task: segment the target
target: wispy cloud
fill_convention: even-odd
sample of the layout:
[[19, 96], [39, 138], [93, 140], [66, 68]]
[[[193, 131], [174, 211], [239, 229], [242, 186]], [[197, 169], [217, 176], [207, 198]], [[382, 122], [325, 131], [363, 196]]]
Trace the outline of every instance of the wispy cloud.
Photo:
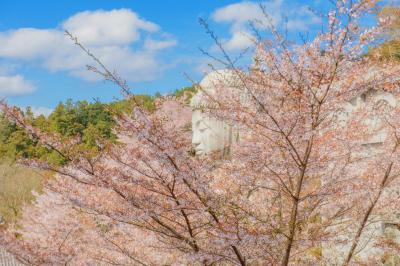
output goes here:
[[[177, 44], [176, 40], [172, 37], [163, 33], [159, 25], [141, 18], [138, 14], [129, 9], [117, 9], [109, 11], [102, 10], [81, 12], [74, 15], [62, 22], [60, 28], [47, 29], [27, 28], [22, 28], [0, 33], [0, 58], [12, 59], [18, 62], [30, 62], [53, 72], [65, 71], [76, 77], [88, 80], [96, 80], [100, 77], [86, 71], [85, 65], [94, 63], [78, 48], [74, 46], [71, 40], [64, 34], [64, 30], [70, 31], [85, 46], [111, 69], [115, 70], [129, 81], [143, 81], [156, 79], [160, 75], [167, 65], [159, 59], [159, 52]], [[146, 41], [139, 42], [143, 34], [147, 34]]]
[[156, 32], [160, 30], [160, 27], [156, 24], [141, 18], [134, 12], [128, 9], [118, 9], [120, 10], [102, 11], [104, 10], [94, 11], [87, 11], [75, 14], [75, 15], [69, 18], [62, 24], [62, 28], [73, 32], [81, 41], [87, 45], [96, 46], [123, 45], [128, 45], [140, 39], [140, 31], [152, 32]]
[[31, 93], [35, 91], [36, 90], [36, 86], [31, 82], [25, 79], [23, 76], [19, 75], [16, 75], [12, 76], [0, 76], [0, 96], [18, 96]]
[[[272, 1], [257, 2], [247, 1], [231, 4], [220, 8], [214, 11], [211, 16], [214, 21], [218, 23], [229, 23], [231, 35], [229, 39], [222, 40], [224, 44], [225, 49], [232, 51], [244, 49], [252, 46], [254, 38], [255, 38], [249, 29], [248, 25], [251, 21], [257, 30], [265, 30], [270, 26], [281, 27], [285, 25], [288, 30], [297, 31], [304, 31], [308, 30], [309, 26], [321, 22], [320, 19], [305, 6], [298, 6], [289, 1], [279, 0], [270, 0]], [[261, 8], [260, 4], [264, 7], [265, 14]]]

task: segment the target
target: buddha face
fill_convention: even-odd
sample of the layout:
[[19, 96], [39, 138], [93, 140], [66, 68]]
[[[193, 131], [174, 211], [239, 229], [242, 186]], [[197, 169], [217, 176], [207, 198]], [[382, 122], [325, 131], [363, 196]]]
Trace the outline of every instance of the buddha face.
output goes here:
[[202, 109], [207, 108], [214, 108], [215, 104], [212, 99], [218, 99], [223, 93], [217, 88], [225, 88], [226, 93], [236, 90], [235, 84], [238, 79], [236, 71], [231, 70], [218, 70], [207, 74], [199, 84], [200, 90], [195, 94], [191, 100], [192, 114], [192, 144], [196, 155], [201, 155], [210, 154], [218, 151], [222, 157], [230, 154], [232, 144], [236, 144], [239, 136], [233, 141], [233, 126], [226, 121], [222, 121], [202, 112]]
[[192, 144], [196, 155], [202, 155], [209, 154], [216, 151], [220, 151], [224, 149], [229, 143], [229, 127], [223, 122], [211, 117], [206, 116], [201, 110], [195, 109], [192, 114]]
[[378, 144], [383, 143], [387, 136], [387, 131], [385, 128], [384, 120], [382, 118], [381, 114], [379, 114], [379, 110], [384, 110], [388, 108], [396, 108], [397, 102], [395, 96], [387, 92], [379, 91], [371, 89], [362, 95], [355, 98], [347, 105], [347, 109], [349, 114], [361, 107], [365, 108], [369, 111], [369, 115], [365, 117], [363, 123], [371, 130], [372, 134], [368, 139], [364, 141], [363, 145]]

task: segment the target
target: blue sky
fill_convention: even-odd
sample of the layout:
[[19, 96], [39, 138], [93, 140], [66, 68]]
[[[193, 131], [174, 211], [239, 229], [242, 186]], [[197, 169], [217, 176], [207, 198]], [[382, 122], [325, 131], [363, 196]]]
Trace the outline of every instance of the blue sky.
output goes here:
[[[217, 53], [212, 41], [198, 22], [199, 17], [205, 18], [220, 37], [228, 51], [234, 54], [251, 45], [250, 33], [246, 27], [248, 20], [260, 17], [260, 11], [256, 9], [259, 1], [205, 0], [146, 0], [88, 0], [82, 1], [60, 0], [55, 1], [45, 0], [36, 1], [28, 0], [0, 0], [0, 95], [7, 98], [10, 103], [24, 107], [29, 105], [39, 112], [47, 112], [59, 102], [71, 98], [75, 100], [96, 99], [107, 101], [120, 97], [118, 89], [114, 85], [101, 81], [99, 77], [87, 71], [84, 66], [91, 61], [63, 35], [63, 30], [68, 29], [87, 47], [112, 69], [117, 70], [129, 83], [135, 93], [153, 94], [157, 92], [165, 93], [192, 84], [183, 73], [187, 74], [195, 81], [201, 79], [209, 59], [199, 51], [199, 47], [212, 53]], [[296, 1], [284, 0], [271, 0], [264, 3], [273, 21], [279, 26], [288, 18], [287, 23], [290, 32], [294, 37], [299, 33], [311, 32], [320, 27], [321, 20], [308, 10], [310, 6], [318, 10], [327, 8], [325, 0]]]

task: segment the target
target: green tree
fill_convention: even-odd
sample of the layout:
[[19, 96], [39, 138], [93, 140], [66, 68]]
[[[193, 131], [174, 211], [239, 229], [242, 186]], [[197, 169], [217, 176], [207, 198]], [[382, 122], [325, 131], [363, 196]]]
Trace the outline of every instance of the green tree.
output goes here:
[[[81, 141], [81, 145], [79, 145], [79, 152], [87, 151], [95, 153], [101, 147], [93, 140], [99, 137], [108, 141], [115, 141], [116, 137], [113, 131], [115, 124], [112, 114], [108, 105], [98, 102], [90, 103], [86, 101], [79, 101], [74, 103], [71, 99], [64, 103], [60, 103], [50, 115], [47, 119], [42, 115], [35, 118], [30, 108], [24, 112], [25, 118], [29, 120], [34, 126], [45, 132], [59, 134], [61, 138], [78, 137]], [[66, 159], [62, 157], [56, 152], [48, 149], [29, 137], [25, 132], [1, 116], [0, 119], [0, 156], [13, 159], [22, 158], [33, 158], [43, 160], [56, 165], [61, 165], [66, 163]]]
[[195, 93], [197, 92], [197, 90], [195, 86], [187, 86], [189, 87], [184, 87], [180, 89], [176, 90], [175, 91], [173, 95], [178, 98], [184, 98], [185, 101], [188, 105], [190, 102], [190, 101]]

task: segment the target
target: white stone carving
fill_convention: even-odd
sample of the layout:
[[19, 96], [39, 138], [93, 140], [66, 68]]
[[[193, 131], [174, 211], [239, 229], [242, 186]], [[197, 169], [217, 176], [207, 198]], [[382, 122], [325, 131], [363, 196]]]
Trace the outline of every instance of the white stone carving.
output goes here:
[[371, 89], [356, 97], [346, 104], [345, 109], [348, 117], [354, 112], [361, 108], [365, 108], [368, 112], [368, 116], [364, 118], [364, 123], [373, 133], [368, 139], [364, 141], [363, 145], [367, 146], [372, 145], [381, 144], [385, 139], [388, 133], [383, 129], [379, 128], [382, 127], [382, 117], [380, 117], [379, 113], [382, 108], [395, 108], [397, 105], [397, 100], [393, 94], [380, 90]]
[[192, 144], [195, 151], [196, 155], [202, 155], [209, 154], [220, 151], [222, 156], [230, 154], [231, 145], [238, 141], [238, 135], [233, 126], [226, 122], [213, 116], [208, 112], [211, 108], [215, 107], [218, 100], [219, 95], [217, 95], [220, 87], [235, 89], [235, 81], [237, 81], [237, 74], [232, 70], [217, 70], [206, 75], [199, 85], [199, 91], [194, 96], [191, 101], [191, 106], [193, 110], [192, 115]]
[[[381, 112], [383, 108], [395, 108], [398, 104], [398, 99], [392, 94], [383, 90], [369, 89], [360, 95], [356, 96], [343, 106], [343, 108], [338, 112], [337, 116], [340, 126], [346, 126], [346, 123], [351, 119], [354, 114], [356, 118], [362, 118], [361, 122], [367, 131], [367, 138], [360, 140], [362, 149], [356, 152], [352, 151], [355, 156], [362, 158], [367, 158], [374, 155], [380, 149], [388, 134], [384, 124], [384, 118], [385, 112]], [[382, 237], [386, 237], [390, 238], [400, 244], [400, 215], [396, 214], [388, 213], [383, 217], [380, 215], [371, 215], [367, 225], [364, 229], [357, 247], [355, 258], [363, 260], [371, 256], [379, 257], [383, 255], [382, 250], [376, 246], [376, 239]], [[335, 238], [338, 243], [329, 245], [327, 242], [322, 245], [323, 257], [328, 264], [332, 265], [341, 265], [352, 243], [345, 241], [347, 234], [354, 234], [354, 228], [349, 229], [346, 225], [346, 219], [343, 219], [343, 223], [331, 228], [332, 230], [341, 231], [343, 235], [339, 235]], [[387, 196], [386, 194], [400, 191], [398, 187], [386, 188], [382, 196]], [[361, 110], [364, 116], [358, 117], [355, 113]], [[359, 162], [358, 167], [363, 170], [364, 164]]]
[[[237, 75], [234, 71], [226, 70], [219, 70], [209, 74], [199, 83], [200, 89], [192, 99], [191, 106], [193, 110], [192, 115], [192, 143], [197, 156], [208, 154], [215, 152], [222, 152], [222, 155], [229, 154], [231, 146], [239, 141], [239, 136], [237, 131], [234, 126], [224, 121], [213, 116], [208, 112], [209, 108], [215, 107], [215, 102], [220, 97], [225, 95], [217, 95], [219, 91], [218, 87], [222, 86], [235, 88], [237, 84], [231, 84], [237, 82]], [[363, 122], [373, 133], [371, 136], [363, 140], [361, 144], [365, 149], [361, 155], [365, 157], [373, 154], [373, 150], [379, 147], [387, 137], [387, 133], [384, 128], [381, 129], [382, 122], [382, 117], [378, 115], [381, 108], [394, 108], [398, 105], [398, 101], [393, 94], [381, 90], [371, 89], [354, 98], [344, 105], [336, 114], [340, 126], [345, 126], [351, 116], [356, 112], [364, 108], [367, 114]], [[378, 216], [372, 216], [367, 227], [365, 228], [360, 240], [357, 251], [357, 258], [364, 259], [374, 254], [381, 254], [382, 252], [379, 248], [375, 247], [375, 239], [382, 236], [386, 236], [400, 243], [400, 214], [395, 214], [396, 218], [386, 218]], [[351, 243], [340, 242], [341, 237], [339, 234], [337, 238], [339, 242], [331, 245], [325, 242], [322, 246], [323, 254], [322, 253], [323, 260], [331, 265], [341, 264], [350, 247]], [[342, 233], [352, 233], [353, 229], [343, 228]], [[246, 93], [242, 93], [240, 102], [246, 102]], [[394, 188], [390, 190], [398, 192], [399, 188]]]

